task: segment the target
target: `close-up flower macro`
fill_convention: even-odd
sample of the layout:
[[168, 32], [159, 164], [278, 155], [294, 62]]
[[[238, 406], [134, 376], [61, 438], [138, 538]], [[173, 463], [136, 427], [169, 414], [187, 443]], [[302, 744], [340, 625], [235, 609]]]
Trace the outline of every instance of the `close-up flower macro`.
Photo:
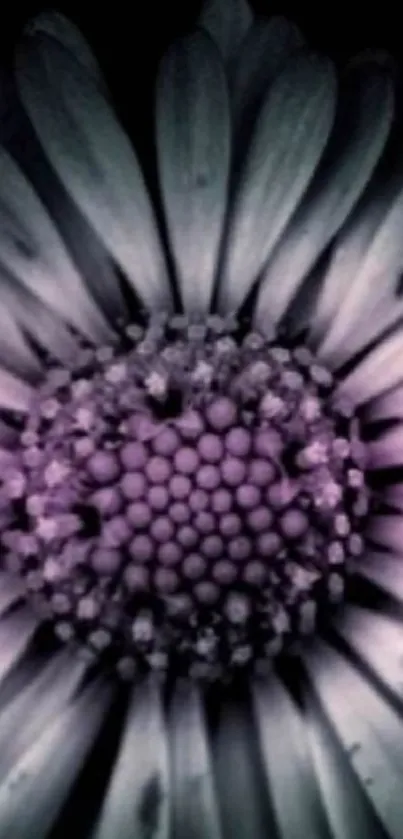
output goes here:
[[0, 839], [341, 839], [403, 839], [403, 397], [403, 156], [402, 75], [395, 57], [380, 46], [338, 61], [310, 43], [298, 25], [283, 15], [257, 14], [246, 0], [207, 0], [162, 52], [145, 113], [153, 117], [147, 152], [132, 138], [95, 51], [77, 24], [59, 11], [40, 11], [20, 26], [7, 70], [1, 71], [0, 130]]

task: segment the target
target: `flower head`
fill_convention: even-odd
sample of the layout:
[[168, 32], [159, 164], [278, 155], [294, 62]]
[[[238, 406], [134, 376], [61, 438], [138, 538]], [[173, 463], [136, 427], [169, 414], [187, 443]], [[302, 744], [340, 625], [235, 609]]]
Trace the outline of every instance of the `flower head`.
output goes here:
[[[96, 811], [83, 813], [94, 839], [180, 835], [193, 824], [187, 801], [195, 801], [195, 832], [201, 836], [345, 836], [345, 814], [353, 812], [363, 836], [401, 835], [392, 782], [402, 761], [398, 605], [403, 592], [401, 571], [402, 343], [397, 277], [401, 269], [401, 187], [398, 174], [381, 165], [394, 124], [394, 90], [387, 63], [375, 54], [361, 58], [339, 79], [330, 61], [308, 50], [295, 26], [280, 18], [257, 21], [244, 0], [207, 0], [196, 28], [171, 46], [161, 62], [156, 88], [156, 152], [163, 219], [171, 252], [168, 260], [142, 169], [131, 142], [118, 123], [96, 61], [76, 27], [54, 12], [38, 16], [28, 27], [17, 49], [14, 84], [49, 167], [45, 181], [33, 165], [22, 165], [12, 144], [0, 150], [0, 322], [1, 477], [0, 482], [0, 835], [49, 836], [77, 777], [84, 790], [93, 746], [114, 731], [116, 760], [106, 756], [105, 794]], [[383, 784], [389, 772], [392, 794]]]

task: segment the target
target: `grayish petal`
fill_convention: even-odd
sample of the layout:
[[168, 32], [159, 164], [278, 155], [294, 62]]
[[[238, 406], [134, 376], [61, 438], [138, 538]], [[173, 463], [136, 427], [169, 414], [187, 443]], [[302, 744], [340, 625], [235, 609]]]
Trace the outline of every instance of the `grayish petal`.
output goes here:
[[[16, 577], [0, 571], [0, 619], [2, 618], [9, 608], [19, 600], [25, 593], [24, 586], [21, 580]], [[1, 461], [1, 466], [3, 466], [3, 462]]]
[[273, 673], [266, 684], [258, 681], [254, 689], [254, 704], [257, 724], [263, 756], [268, 778], [270, 792], [281, 839], [299, 839], [303, 836], [312, 839], [330, 839], [327, 825], [312, 764], [306, 732], [306, 722], [286, 689]]
[[110, 695], [100, 684], [92, 686], [48, 724], [34, 743], [14, 765], [10, 772], [0, 785], [0, 839], [32, 839], [34, 826], [36, 839], [45, 839], [63, 806], [98, 732], [108, 707]]
[[259, 108], [270, 85], [289, 57], [304, 45], [304, 41], [300, 32], [293, 23], [281, 17], [274, 17], [269, 20], [263, 19], [256, 19], [246, 35], [229, 81], [232, 98], [232, 107], [234, 118], [234, 127], [235, 141], [243, 146], [235, 151], [240, 155], [244, 149], [244, 143], [248, 138]]
[[245, 708], [235, 698], [232, 702], [224, 700], [221, 710], [219, 722], [212, 741], [214, 768], [224, 836], [233, 837], [233, 839], [267, 839], [271, 834], [271, 814], [267, 812], [262, 796], [262, 789], [267, 794], [267, 787], [262, 786], [265, 781], [261, 774], [262, 768], [259, 758], [258, 747], [255, 727], [245, 712]]
[[335, 80], [332, 66], [324, 59], [311, 54], [303, 54], [289, 60], [285, 69], [275, 80], [261, 109], [246, 159], [229, 224], [229, 230], [223, 271], [218, 290], [219, 312], [228, 313], [240, 306], [269, 258], [309, 183], [320, 160], [332, 126], [335, 100]]
[[153, 211], [136, 157], [126, 136], [118, 124], [108, 103], [91, 77], [80, 72], [76, 62], [55, 41], [37, 36], [24, 41], [17, 54], [16, 68], [19, 91], [24, 105], [46, 154], [66, 189], [95, 230], [108, 250], [148, 307], [165, 309], [171, 305], [169, 284]]
[[6, 777], [13, 767], [34, 744], [48, 725], [59, 716], [73, 698], [84, 676], [86, 665], [77, 656], [76, 650], [62, 652], [49, 661], [44, 668], [2, 711], [0, 715], [0, 779]]
[[[396, 600], [399, 604], [403, 604], [403, 561], [400, 552], [390, 554], [383, 552], [367, 554], [362, 562], [357, 565], [357, 572], [366, 580], [374, 584], [382, 591]], [[381, 527], [379, 531], [382, 545]]]
[[198, 24], [206, 30], [217, 44], [225, 61], [229, 62], [236, 54], [253, 20], [253, 15], [247, 0], [204, 0]]
[[315, 321], [324, 336], [321, 352], [323, 358], [330, 357], [350, 338], [365, 306], [366, 317], [375, 320], [379, 304], [386, 296], [393, 297], [403, 265], [403, 240], [401, 234], [403, 222], [403, 200], [402, 179], [395, 176], [390, 183], [379, 183], [376, 195], [372, 195], [370, 201], [363, 204], [338, 238], [319, 301]]
[[112, 335], [103, 317], [88, 293], [82, 280], [69, 256], [61, 238], [45, 208], [15, 162], [5, 150], [0, 148], [0, 244], [1, 252], [0, 263], [27, 288], [60, 315], [90, 337], [97, 339]]
[[365, 790], [351, 768], [347, 754], [341, 747], [323, 709], [314, 697], [306, 697], [307, 716], [306, 721], [306, 728], [316, 773], [328, 820], [334, 839], [356, 839], [361, 836], [367, 839], [386, 839], [385, 834], [376, 819], [370, 803], [366, 797]]
[[338, 388], [339, 394], [347, 395], [358, 405], [367, 402], [394, 387], [403, 381], [403, 368], [401, 363], [403, 348], [403, 336], [400, 331], [387, 338], [368, 353], [365, 357], [341, 383]]
[[24, 413], [28, 411], [34, 395], [34, 389], [26, 382], [4, 369], [0, 368], [0, 406], [3, 408], [22, 412]]
[[135, 686], [121, 745], [110, 784], [94, 834], [94, 839], [110, 839], [115, 836], [121, 839], [130, 839], [134, 836], [138, 839], [167, 839], [170, 819], [168, 790], [169, 776], [167, 736], [162, 709], [159, 688], [150, 680], [139, 686]]
[[185, 310], [189, 313], [203, 315], [209, 308], [226, 206], [230, 151], [230, 117], [225, 77], [219, 54], [211, 40], [202, 32], [197, 32], [175, 43], [164, 57], [160, 71], [157, 94], [157, 143], [159, 172], [165, 211], [175, 264]]
[[388, 430], [375, 440], [372, 440], [366, 443], [366, 448], [370, 464], [372, 468], [386, 468], [396, 466], [403, 466], [403, 426], [400, 424]]
[[6, 615], [0, 620], [0, 683], [4, 679], [25, 653], [37, 627], [37, 623], [31, 611], [25, 608], [21, 608]]
[[360, 782], [364, 787], [368, 798], [391, 839], [401, 839], [401, 819], [400, 792], [403, 767], [403, 748], [401, 734], [401, 721], [398, 715], [366, 680], [356, 668], [330, 646], [316, 642], [314, 651], [307, 656], [307, 665], [318, 697], [326, 715], [342, 746], [346, 756]]
[[44, 34], [59, 42], [64, 48], [68, 50], [80, 65], [84, 69], [103, 87], [104, 83], [97, 60], [91, 50], [88, 43], [74, 23], [59, 12], [54, 10], [47, 10], [40, 13], [30, 20], [26, 26], [24, 31], [27, 36], [32, 36]]
[[277, 324], [285, 312], [300, 284], [313, 268], [318, 258], [348, 217], [370, 179], [383, 150], [391, 128], [394, 111], [394, 103], [392, 82], [383, 67], [373, 63], [360, 65], [360, 72], [350, 73], [345, 82], [347, 101], [344, 108], [342, 98], [339, 119], [335, 124], [335, 133], [331, 140], [322, 164], [318, 169], [306, 196], [299, 207], [275, 252], [263, 277], [258, 300], [256, 318], [262, 326], [267, 319]]
[[206, 724], [200, 695], [195, 685], [178, 685], [172, 704], [169, 722], [171, 749], [173, 821], [173, 832], [176, 839], [185, 839], [190, 836], [194, 839], [221, 839], [222, 835], [219, 821], [216, 796]]
[[346, 606], [336, 625], [337, 633], [347, 642], [349, 646], [372, 671], [398, 700], [402, 699], [403, 685], [403, 626], [400, 618], [394, 618], [354, 606]]

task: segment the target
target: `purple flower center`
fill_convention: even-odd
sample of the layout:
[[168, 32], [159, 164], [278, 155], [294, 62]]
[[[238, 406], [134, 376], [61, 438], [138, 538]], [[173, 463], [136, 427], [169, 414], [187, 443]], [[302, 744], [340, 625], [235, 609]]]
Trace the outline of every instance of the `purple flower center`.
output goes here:
[[78, 639], [125, 677], [150, 668], [212, 679], [228, 676], [235, 668], [256, 666], [287, 648], [297, 637], [313, 630], [318, 612], [340, 597], [351, 558], [362, 552], [362, 531], [369, 504], [358, 421], [350, 407], [337, 401], [331, 374], [317, 364], [307, 347], [284, 348], [251, 331], [242, 337], [215, 317], [202, 326], [190, 326], [178, 318], [127, 329], [124, 346], [96, 348], [86, 347], [69, 370], [51, 365], [26, 421], [12, 465], [4, 474], [0, 494], [3, 529], [1, 540], [4, 567], [22, 576], [29, 598], [62, 640]]

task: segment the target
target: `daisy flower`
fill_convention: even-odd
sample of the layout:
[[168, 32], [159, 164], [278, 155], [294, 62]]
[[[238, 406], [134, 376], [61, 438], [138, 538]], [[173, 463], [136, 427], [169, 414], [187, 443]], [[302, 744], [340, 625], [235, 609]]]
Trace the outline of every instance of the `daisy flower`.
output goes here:
[[311, 50], [296, 27], [282, 18], [255, 18], [245, 0], [207, 0], [193, 30], [171, 45], [161, 62], [156, 85], [155, 156], [158, 189], [153, 201], [132, 144], [120, 126], [97, 61], [77, 28], [57, 13], [47, 12], [30, 21], [17, 45], [0, 150], [0, 839], [56, 839], [67, 834], [101, 839], [264, 839], [380, 839], [401, 837], [403, 595], [402, 388], [403, 331], [399, 280], [402, 264], [403, 187], [400, 127], [394, 94], [397, 73], [386, 55], [368, 52], [341, 69]]

